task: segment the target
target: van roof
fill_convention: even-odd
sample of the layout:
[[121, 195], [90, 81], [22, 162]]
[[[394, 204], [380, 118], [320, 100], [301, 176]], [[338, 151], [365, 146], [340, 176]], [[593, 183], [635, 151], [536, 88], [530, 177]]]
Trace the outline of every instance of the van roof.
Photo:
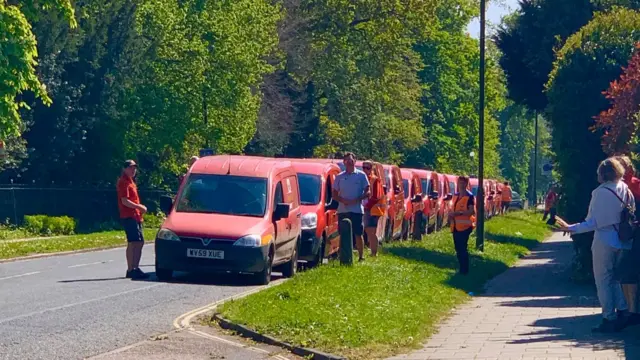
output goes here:
[[409, 169], [401, 168], [401, 173], [402, 177], [406, 179], [407, 178], [413, 178], [414, 175], [418, 176], [417, 175], [413, 170]]
[[324, 162], [300, 161], [297, 159], [289, 159], [296, 172], [302, 173], [321, 174], [328, 170], [335, 169], [340, 171], [340, 167], [334, 163]]
[[195, 162], [191, 169], [191, 173], [206, 174], [217, 174], [269, 178], [273, 171], [281, 169], [285, 169], [291, 167], [291, 162], [286, 160], [270, 158], [236, 155], [218, 155], [216, 156], [209, 156], [201, 158]]
[[419, 178], [424, 179], [430, 179], [433, 173], [437, 175], [437, 172], [431, 170], [419, 169], [415, 169], [411, 168], [413, 169], [407, 169], [410, 170], [417, 174]]

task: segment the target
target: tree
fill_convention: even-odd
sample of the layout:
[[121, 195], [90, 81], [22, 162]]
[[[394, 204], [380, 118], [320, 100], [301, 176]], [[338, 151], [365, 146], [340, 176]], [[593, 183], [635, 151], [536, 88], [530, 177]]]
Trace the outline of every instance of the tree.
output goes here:
[[[628, 63], [634, 49], [634, 45], [640, 38], [640, 13], [632, 10], [617, 8], [608, 13], [599, 13], [590, 22], [569, 38], [557, 54], [557, 58], [547, 86], [547, 94], [549, 101], [546, 116], [552, 126], [553, 136], [553, 149], [556, 155], [557, 170], [563, 185], [563, 199], [560, 205], [560, 211], [569, 222], [581, 221], [586, 215], [591, 191], [598, 185], [595, 174], [599, 162], [606, 157], [600, 145], [601, 133], [589, 130], [594, 124], [594, 116], [608, 108], [608, 101], [602, 93], [606, 90], [610, 82], [620, 75], [622, 66]], [[581, 272], [590, 273], [590, 235], [574, 237]]]
[[11, 136], [19, 136], [24, 127], [18, 109], [27, 107], [26, 103], [16, 98], [25, 91], [30, 91], [45, 103], [50, 105], [51, 101], [47, 94], [46, 88], [38, 79], [35, 68], [37, 63], [36, 39], [32, 31], [29, 21], [39, 16], [41, 9], [50, 9], [62, 13], [71, 26], [76, 26], [73, 10], [69, 0], [16, 1], [13, 5], [3, 0], [0, 4], [0, 64], [3, 64], [0, 68], [0, 94], [0, 138], [5, 138]]
[[534, 125], [533, 116], [523, 106], [512, 103], [504, 109], [500, 115], [500, 154], [501, 162], [500, 166], [503, 177], [510, 181], [513, 190], [521, 194], [525, 194], [528, 189], [529, 176], [531, 172], [530, 164], [531, 156], [534, 146]]
[[604, 132], [602, 139], [603, 150], [610, 155], [621, 153], [626, 154], [630, 152], [632, 143], [637, 139], [639, 121], [640, 105], [640, 44], [636, 44], [636, 49], [634, 54], [619, 79], [613, 81], [605, 93], [611, 104], [610, 108], [600, 113], [596, 118], [596, 122], [595, 129]]

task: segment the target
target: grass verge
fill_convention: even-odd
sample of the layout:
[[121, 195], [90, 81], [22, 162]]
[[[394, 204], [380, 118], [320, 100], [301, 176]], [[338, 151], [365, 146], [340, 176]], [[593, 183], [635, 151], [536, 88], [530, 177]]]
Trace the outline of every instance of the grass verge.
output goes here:
[[[111, 248], [125, 245], [126, 241], [124, 231], [109, 231], [89, 234], [74, 235], [34, 240], [13, 242], [9, 241], [0, 241], [0, 259], [7, 259], [37, 254], [52, 253], [77, 250]], [[154, 241], [157, 229], [144, 229], [144, 236], [147, 241]]]
[[[457, 263], [451, 235], [447, 230], [429, 236], [418, 242], [397, 242], [385, 245], [382, 254], [351, 267], [342, 267], [333, 262], [328, 265], [302, 273], [288, 282], [242, 299], [224, 304], [220, 310], [225, 318], [288, 342], [341, 355], [351, 359], [371, 359], [382, 358], [419, 345], [432, 334], [438, 322], [449, 314], [452, 308], [467, 300], [470, 292], [481, 292], [486, 282], [509, 267], [550, 234], [550, 229], [531, 212], [516, 212], [487, 221], [484, 254], [471, 249], [471, 267], [469, 276], [456, 275]], [[475, 237], [471, 236], [469, 248], [475, 250]]]

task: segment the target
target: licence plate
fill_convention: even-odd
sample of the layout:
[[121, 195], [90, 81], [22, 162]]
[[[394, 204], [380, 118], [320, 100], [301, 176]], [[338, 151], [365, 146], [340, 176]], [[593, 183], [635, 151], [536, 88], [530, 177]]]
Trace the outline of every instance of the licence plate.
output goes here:
[[219, 259], [224, 259], [224, 251], [219, 250], [201, 249], [187, 249], [187, 257], [196, 258]]

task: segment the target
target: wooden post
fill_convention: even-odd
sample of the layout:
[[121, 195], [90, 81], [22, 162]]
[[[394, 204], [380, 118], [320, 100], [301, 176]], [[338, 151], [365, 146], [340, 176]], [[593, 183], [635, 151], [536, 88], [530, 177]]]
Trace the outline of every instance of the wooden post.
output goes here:
[[352, 224], [351, 220], [347, 219], [343, 219], [339, 224], [340, 246], [339, 257], [341, 265], [353, 265], [353, 237]]

